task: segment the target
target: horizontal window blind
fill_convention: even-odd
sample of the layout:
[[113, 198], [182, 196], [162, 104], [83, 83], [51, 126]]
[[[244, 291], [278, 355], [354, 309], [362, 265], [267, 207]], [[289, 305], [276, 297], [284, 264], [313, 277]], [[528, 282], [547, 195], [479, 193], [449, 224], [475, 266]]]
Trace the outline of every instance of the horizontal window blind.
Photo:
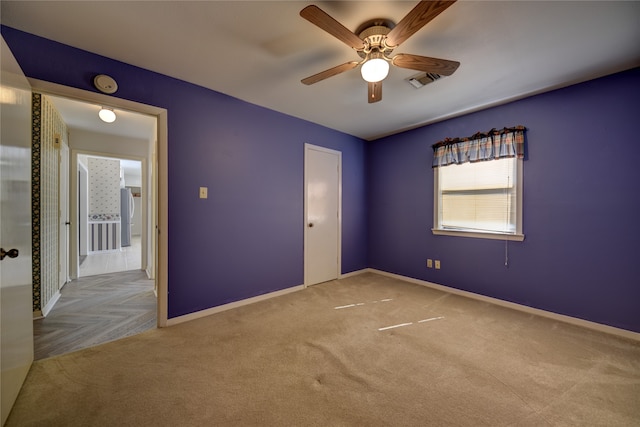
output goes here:
[[504, 158], [495, 160], [472, 163], [454, 164], [438, 168], [439, 200], [439, 228], [444, 229], [510, 233], [516, 233], [516, 205], [517, 189], [516, 180], [516, 158]]

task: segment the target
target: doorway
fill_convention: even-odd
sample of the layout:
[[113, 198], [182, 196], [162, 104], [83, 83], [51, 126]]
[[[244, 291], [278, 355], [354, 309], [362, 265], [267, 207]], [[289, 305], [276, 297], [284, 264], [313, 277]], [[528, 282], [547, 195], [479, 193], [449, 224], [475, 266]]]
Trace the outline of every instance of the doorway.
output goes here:
[[[153, 260], [153, 246], [149, 245], [147, 225], [153, 223], [147, 216], [149, 212], [147, 200], [149, 186], [143, 179], [142, 167], [146, 159], [138, 160], [94, 155], [84, 152], [76, 151], [77, 181], [77, 231], [78, 278], [83, 277], [134, 270], [151, 271], [153, 267], [147, 264], [147, 259]], [[103, 209], [114, 211], [119, 229], [117, 236], [110, 232], [112, 224], [101, 217]], [[105, 208], [105, 204], [113, 204], [111, 208]]]
[[[90, 105], [97, 109], [102, 105], [111, 106], [124, 117], [129, 114], [147, 115], [155, 120], [156, 139], [152, 143], [148, 154], [133, 156], [146, 158], [142, 166], [143, 174], [153, 177], [148, 184], [148, 193], [147, 204], [141, 208], [148, 211], [143, 216], [149, 219], [144, 226], [148, 231], [145, 241], [149, 240], [147, 255], [150, 261], [146, 263], [149, 267], [145, 272], [155, 283], [154, 291], [157, 302], [156, 326], [161, 327], [167, 326], [167, 256], [168, 234], [166, 233], [168, 222], [167, 190], [168, 186], [167, 173], [167, 113], [165, 109], [126, 100], [107, 95], [64, 86], [35, 79], [29, 79], [34, 91], [50, 96], [56, 96]], [[78, 206], [76, 197], [70, 197], [71, 236], [69, 240], [72, 260], [77, 259], [78, 245], [77, 226], [76, 228]], [[122, 142], [113, 144], [111, 138], [101, 142], [96, 140], [90, 141], [91, 147], [86, 149], [92, 154], [111, 156], [118, 153], [117, 149], [122, 147]], [[75, 159], [79, 149], [71, 147], [71, 163], [70, 185], [72, 189], [76, 188], [78, 177]], [[69, 269], [70, 278], [77, 278], [78, 266], [77, 262], [72, 262]]]
[[[151, 174], [147, 165], [156, 148], [157, 118], [128, 111], [117, 110], [120, 120], [106, 128], [97, 115], [101, 107], [94, 104], [58, 96], [42, 94], [42, 99], [54, 107], [66, 127], [65, 136], [71, 150], [59, 151], [62, 157], [59, 182], [58, 203], [60, 207], [59, 258], [66, 261], [60, 270], [61, 280], [65, 284], [43, 317], [34, 322], [35, 359], [77, 350], [134, 334], [157, 326], [157, 300], [154, 280], [147, 277], [146, 271], [155, 271], [155, 266], [147, 264], [147, 259], [155, 260], [156, 248], [149, 245], [149, 236], [156, 227], [149, 219], [149, 211], [155, 209], [156, 199], [147, 197], [148, 190], [157, 178]], [[69, 258], [66, 253], [69, 240], [72, 244]], [[82, 253], [85, 257], [82, 269], [79, 257]], [[67, 240], [67, 231], [70, 227], [72, 237]], [[134, 214], [137, 219], [133, 225]]]
[[341, 152], [305, 143], [305, 190], [304, 203], [305, 207], [304, 256], [305, 286], [316, 284], [339, 278], [341, 269], [341, 201], [342, 171]]
[[59, 210], [58, 224], [59, 264], [59, 284], [58, 289], [60, 289], [70, 280], [69, 273], [69, 228], [70, 224], [69, 217], [69, 205], [68, 201], [69, 195], [69, 148], [67, 144], [61, 143], [59, 151], [59, 165], [58, 188]]

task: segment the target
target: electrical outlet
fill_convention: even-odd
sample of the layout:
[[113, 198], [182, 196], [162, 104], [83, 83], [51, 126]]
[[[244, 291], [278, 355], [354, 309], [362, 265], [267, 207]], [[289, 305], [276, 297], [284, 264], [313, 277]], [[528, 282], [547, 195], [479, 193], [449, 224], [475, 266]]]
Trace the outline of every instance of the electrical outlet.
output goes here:
[[440, 260], [435, 260], [435, 269], [439, 269], [441, 268], [441, 264]]
[[206, 187], [200, 187], [199, 190], [199, 197], [202, 199], [207, 199], [208, 197], [208, 188]]
[[427, 259], [427, 260], [426, 264], [428, 268], [433, 268], [433, 260], [431, 259]]

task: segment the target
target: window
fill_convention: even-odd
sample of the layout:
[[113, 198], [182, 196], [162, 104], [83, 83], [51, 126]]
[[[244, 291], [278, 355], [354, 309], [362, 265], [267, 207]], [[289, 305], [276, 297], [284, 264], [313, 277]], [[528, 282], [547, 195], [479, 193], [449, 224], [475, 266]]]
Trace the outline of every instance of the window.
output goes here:
[[[470, 139], [447, 141], [434, 145], [434, 225], [432, 230], [434, 234], [521, 241], [525, 238], [522, 232], [522, 189], [523, 147], [516, 147], [514, 139], [520, 139], [523, 144], [523, 137], [513, 138], [506, 131], [493, 131], [485, 135], [475, 135]], [[503, 153], [497, 155], [486, 153]]]

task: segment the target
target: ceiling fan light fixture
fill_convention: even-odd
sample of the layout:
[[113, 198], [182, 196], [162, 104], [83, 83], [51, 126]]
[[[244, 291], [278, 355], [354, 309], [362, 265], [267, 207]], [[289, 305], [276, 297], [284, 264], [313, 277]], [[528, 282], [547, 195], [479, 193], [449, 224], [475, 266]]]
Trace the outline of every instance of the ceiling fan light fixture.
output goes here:
[[103, 107], [102, 106], [98, 114], [100, 119], [105, 122], [108, 123], [112, 123], [116, 120], [116, 116], [115, 112], [111, 109]]
[[[437, 75], [451, 75], [459, 66], [460, 62], [409, 54], [397, 54], [391, 57], [392, 51], [457, 1], [428, 1], [422, 0], [396, 24], [391, 20], [380, 18], [369, 20], [360, 25], [354, 34], [353, 32], [315, 5], [309, 5], [300, 11], [300, 16], [355, 50], [361, 59], [359, 62], [351, 61], [331, 68], [301, 80], [303, 84], [310, 85], [360, 66], [361, 74], [364, 80], [368, 82], [368, 103], [380, 102], [382, 98], [382, 82], [389, 74], [390, 62], [397, 67]], [[421, 81], [415, 79], [411, 82], [423, 85]]]
[[379, 56], [371, 58], [364, 62], [361, 67], [361, 74], [363, 79], [368, 82], [373, 83], [379, 82], [385, 79], [389, 72], [389, 64], [386, 60]]

